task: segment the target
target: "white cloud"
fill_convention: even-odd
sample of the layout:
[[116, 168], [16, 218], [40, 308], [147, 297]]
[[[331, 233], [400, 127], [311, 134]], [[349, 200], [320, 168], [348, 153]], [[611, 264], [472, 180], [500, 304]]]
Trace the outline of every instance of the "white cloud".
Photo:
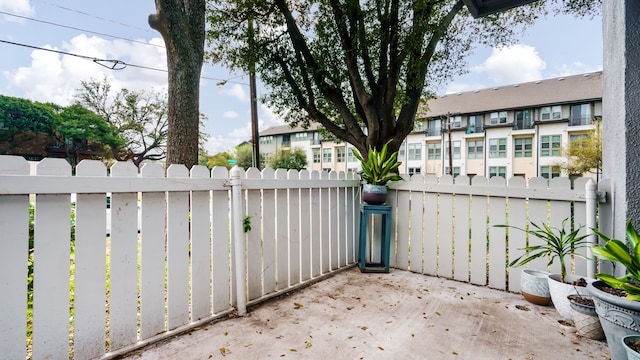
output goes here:
[[507, 47], [499, 48], [494, 48], [491, 55], [487, 58], [483, 64], [471, 68], [472, 72], [486, 73], [487, 76], [498, 85], [512, 84], [538, 80], [543, 77], [542, 71], [546, 68], [546, 63], [542, 60], [534, 47], [527, 45], [518, 44]]
[[234, 119], [238, 117], [238, 113], [234, 111], [226, 111], [223, 113], [223, 117], [225, 118]]
[[[70, 104], [76, 91], [81, 85], [81, 81], [88, 81], [93, 78], [100, 79], [105, 75], [111, 78], [114, 91], [124, 87], [136, 91], [166, 88], [167, 78], [166, 72], [150, 70], [132, 66], [128, 66], [122, 70], [112, 70], [95, 63], [89, 59], [40, 50], [34, 50], [31, 54], [31, 63], [15, 70], [2, 72], [11, 87], [19, 89], [29, 99], [40, 101], [51, 101], [64, 106]], [[59, 47], [44, 44], [43, 48], [94, 58], [106, 60], [121, 60], [128, 64], [160, 69], [166, 69], [166, 54], [164, 48], [144, 45], [120, 40], [106, 40], [95, 36], [89, 37], [83, 34], [62, 43]], [[150, 43], [163, 43], [158, 39], [152, 39]]]
[[[0, 0], [0, 10], [5, 12], [21, 16], [32, 16], [35, 12], [34, 8], [30, 5], [29, 0]], [[4, 20], [11, 21], [22, 22], [25, 20], [10, 16], [4, 15]]]
[[588, 73], [602, 70], [602, 66], [591, 66], [583, 63], [579, 61], [576, 61], [570, 64], [564, 64], [557, 66], [554, 72], [549, 77], [557, 77], [574, 75], [579, 74]]
[[230, 85], [227, 85], [220, 90], [221, 93], [226, 95], [231, 96], [243, 102], [249, 102], [250, 98], [247, 91], [248, 87], [238, 84], [234, 84]]

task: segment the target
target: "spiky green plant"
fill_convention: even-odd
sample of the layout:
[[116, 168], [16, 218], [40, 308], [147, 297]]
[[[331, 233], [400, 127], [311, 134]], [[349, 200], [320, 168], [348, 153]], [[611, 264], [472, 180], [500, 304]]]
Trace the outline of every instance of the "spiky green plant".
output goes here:
[[569, 219], [567, 218], [562, 221], [562, 228], [552, 227], [543, 223], [541, 226], [535, 223], [531, 222], [529, 228], [525, 229], [510, 225], [495, 225], [495, 227], [504, 227], [513, 228], [522, 231], [544, 241], [542, 245], [531, 245], [531, 239], [529, 245], [519, 250], [525, 250], [524, 254], [509, 263], [509, 267], [517, 267], [522, 266], [538, 258], [548, 258], [547, 266], [550, 266], [557, 258], [560, 264], [561, 270], [561, 281], [564, 282], [567, 274], [567, 256], [573, 255], [588, 259], [580, 254], [576, 253], [576, 251], [587, 246], [587, 235], [578, 235], [580, 231], [584, 226], [579, 226], [575, 230], [567, 232], [565, 229], [566, 223]]
[[609, 274], [603, 273], [596, 274], [596, 277], [608, 285], [614, 288], [624, 290], [627, 294], [626, 298], [635, 301], [640, 301], [640, 237], [629, 218], [626, 227], [626, 238], [630, 246], [627, 246], [623, 241], [616, 239], [611, 239], [596, 229], [593, 229], [594, 233], [606, 242], [602, 245], [595, 245], [591, 247], [593, 254], [600, 259], [612, 261], [620, 263], [626, 268], [627, 274], [617, 278]]
[[366, 161], [361, 154], [354, 149], [352, 151], [355, 157], [361, 162], [362, 170], [360, 175], [363, 180], [369, 184], [376, 185], [385, 185], [390, 181], [399, 181], [403, 179], [396, 171], [402, 163], [397, 161], [398, 152], [394, 152], [387, 157], [387, 141], [379, 152], [374, 148], [370, 147], [367, 156]]

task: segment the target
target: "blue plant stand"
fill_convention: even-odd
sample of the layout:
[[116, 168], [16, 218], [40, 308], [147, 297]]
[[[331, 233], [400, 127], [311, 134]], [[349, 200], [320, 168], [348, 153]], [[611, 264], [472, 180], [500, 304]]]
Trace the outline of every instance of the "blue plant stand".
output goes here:
[[[361, 272], [370, 272], [389, 273], [391, 225], [391, 206], [385, 205], [371, 205], [363, 203], [360, 206], [360, 221], [359, 244], [359, 252], [358, 259]], [[382, 221], [380, 228], [380, 263], [375, 263], [367, 262], [367, 232], [369, 215], [375, 215], [377, 214], [381, 215]], [[375, 235], [372, 230], [371, 237], [371, 241], [372, 245], [371, 249], [372, 255]]]

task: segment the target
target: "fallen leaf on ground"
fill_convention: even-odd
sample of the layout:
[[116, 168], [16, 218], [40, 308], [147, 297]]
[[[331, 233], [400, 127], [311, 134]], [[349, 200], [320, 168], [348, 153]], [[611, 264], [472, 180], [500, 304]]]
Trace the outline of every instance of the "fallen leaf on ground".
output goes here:
[[380, 350], [384, 350], [385, 349], [380, 346], [378, 346], [379, 351]]
[[531, 311], [531, 310], [528, 305], [516, 305], [515, 307], [520, 310], [525, 311]]
[[295, 308], [298, 309], [302, 307], [303, 307], [303, 305], [298, 303], [294, 303]]
[[367, 326], [363, 326], [362, 325], [361, 330], [365, 331], [369, 328]]
[[223, 347], [222, 346], [219, 350], [222, 355], [225, 356], [226, 356], [226, 355], [231, 353], [230, 349]]

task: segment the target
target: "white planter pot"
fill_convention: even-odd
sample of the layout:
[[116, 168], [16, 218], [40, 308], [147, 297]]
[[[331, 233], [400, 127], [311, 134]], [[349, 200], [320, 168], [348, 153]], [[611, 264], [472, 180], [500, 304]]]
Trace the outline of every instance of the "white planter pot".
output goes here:
[[568, 295], [578, 293], [584, 295], [588, 295], [589, 293], [586, 287], [581, 287], [569, 284], [581, 278], [585, 278], [588, 283], [594, 281], [594, 279], [587, 279], [586, 277], [573, 275], [567, 275], [565, 281], [569, 283], [560, 283], [560, 274], [551, 274], [548, 278], [548, 284], [553, 304], [559, 314], [564, 318], [568, 320], [573, 320], [570, 302], [567, 297]]
[[551, 297], [549, 289], [548, 280], [549, 272], [533, 269], [522, 269], [521, 274], [521, 284], [520, 282], [521, 292], [527, 301], [537, 305], [549, 305], [551, 302]]

